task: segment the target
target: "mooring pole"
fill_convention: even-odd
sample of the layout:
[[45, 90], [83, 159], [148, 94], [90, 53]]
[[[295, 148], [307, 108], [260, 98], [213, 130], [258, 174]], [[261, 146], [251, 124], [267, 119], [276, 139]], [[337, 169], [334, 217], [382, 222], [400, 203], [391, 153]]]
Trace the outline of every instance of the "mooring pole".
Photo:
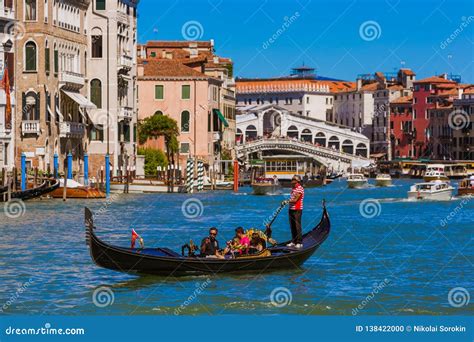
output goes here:
[[87, 186], [89, 185], [89, 177], [88, 168], [89, 166], [88, 155], [87, 152], [84, 156], [84, 185]]
[[105, 159], [105, 175], [106, 189], [106, 193], [107, 197], [109, 196], [110, 192], [110, 159], [109, 154], [106, 154]]
[[238, 161], [236, 158], [233, 163], [233, 174], [234, 186], [233, 188], [234, 192], [238, 192], [239, 186], [239, 168]]
[[53, 166], [54, 164], [54, 178], [57, 179], [58, 179], [58, 170], [59, 168], [58, 155], [56, 152], [54, 155]]
[[26, 156], [23, 152], [21, 155], [21, 190], [24, 191], [26, 190], [26, 180], [27, 182], [26, 175]]
[[73, 179], [72, 174], [72, 154], [70, 153], [68, 153], [67, 158], [67, 178], [69, 179]]

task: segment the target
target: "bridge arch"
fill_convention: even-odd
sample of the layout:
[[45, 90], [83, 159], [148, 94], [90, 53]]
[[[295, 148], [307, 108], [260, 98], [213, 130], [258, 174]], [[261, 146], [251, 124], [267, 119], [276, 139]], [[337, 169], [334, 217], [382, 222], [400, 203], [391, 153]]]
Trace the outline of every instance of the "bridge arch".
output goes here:
[[342, 146], [342, 151], [349, 154], [354, 154], [354, 145], [352, 141], [348, 139], [347, 139], [343, 141]]
[[310, 142], [311, 143], [313, 139], [312, 138], [313, 136], [311, 130], [307, 129], [304, 129], [301, 133], [301, 140], [306, 142]]
[[336, 150], [340, 150], [340, 141], [338, 137], [336, 136], [331, 136], [328, 141], [328, 147]]
[[274, 110], [267, 110], [263, 115], [263, 135], [272, 135], [275, 130], [280, 126], [281, 122], [281, 115], [278, 111]]
[[367, 158], [368, 156], [368, 149], [366, 145], [362, 143], [359, 143], [356, 148], [356, 155], [359, 156]]
[[317, 145], [321, 146], [326, 147], [326, 135], [324, 133], [320, 132], [318, 132], [315, 136], [314, 143]]
[[246, 127], [245, 134], [245, 141], [249, 141], [254, 140], [257, 138], [257, 130], [255, 126], [254, 125], [250, 125]]
[[287, 130], [287, 136], [291, 138], [299, 138], [299, 132], [298, 128], [294, 125], [291, 125]]

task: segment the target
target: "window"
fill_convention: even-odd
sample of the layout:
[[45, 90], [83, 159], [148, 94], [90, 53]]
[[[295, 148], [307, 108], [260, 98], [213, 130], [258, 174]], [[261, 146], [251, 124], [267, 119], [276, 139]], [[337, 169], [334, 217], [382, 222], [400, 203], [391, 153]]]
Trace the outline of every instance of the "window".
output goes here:
[[28, 121], [29, 120], [36, 120], [36, 121], [40, 120], [39, 103], [39, 94], [37, 94], [33, 92], [28, 92], [27, 94], [23, 93], [22, 96], [22, 120]]
[[96, 10], [105, 10], [106, 8], [106, 0], [96, 0]]
[[47, 23], [48, 23], [48, 9], [49, 11], [48, 4], [48, 0], [45, 0], [44, 9], [44, 22]]
[[190, 85], [182, 85], [182, 99], [190, 99]]
[[50, 69], [50, 49], [51, 48], [47, 47], [45, 49], [45, 70], [48, 75], [49, 75]]
[[183, 111], [181, 114], [181, 132], [189, 132], [190, 126], [190, 115], [189, 111]]
[[189, 153], [190, 147], [189, 143], [181, 143], [180, 149], [180, 153], [185, 154]]
[[36, 51], [36, 45], [34, 42], [30, 41], [25, 44], [25, 71], [35, 71], [37, 70], [37, 66], [36, 64], [37, 60]]
[[102, 39], [102, 35], [101, 34], [99, 35], [93, 35], [91, 38], [92, 42], [92, 58], [102, 58], [102, 43], [103, 43]]
[[93, 141], [102, 141], [103, 143], [104, 137], [104, 132], [103, 125], [99, 124], [95, 125], [92, 125], [92, 127], [90, 133], [90, 140]]
[[102, 98], [101, 81], [98, 79], [93, 79], [90, 84], [91, 84], [90, 89], [90, 98], [91, 102], [95, 104], [98, 108], [102, 108]]
[[150, 57], [156, 57], [156, 51], [155, 53], [154, 51], [150, 53]]
[[159, 110], [158, 110], [153, 114], [156, 115], [163, 115], [163, 112]]
[[37, 9], [36, 0], [25, 0], [25, 20], [30, 21], [36, 21], [37, 19]]
[[162, 85], [155, 85], [155, 99], [159, 100], [163, 100], [164, 98], [164, 86]]
[[123, 139], [124, 142], [130, 142], [130, 125], [124, 123], [122, 127]]
[[59, 57], [57, 48], [55, 46], [54, 55], [54, 71], [56, 77], [59, 71]]

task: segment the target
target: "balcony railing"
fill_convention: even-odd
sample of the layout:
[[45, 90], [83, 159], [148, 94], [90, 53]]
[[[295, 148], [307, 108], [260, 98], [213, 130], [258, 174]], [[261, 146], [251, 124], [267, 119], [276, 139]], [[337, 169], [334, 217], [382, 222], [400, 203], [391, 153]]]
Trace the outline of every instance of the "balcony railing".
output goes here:
[[133, 108], [129, 107], [121, 107], [119, 110], [119, 118], [122, 119], [132, 119], [133, 115]]
[[61, 71], [59, 74], [59, 82], [63, 84], [71, 84], [75, 85], [84, 86], [85, 82], [85, 78], [83, 74], [73, 72], [69, 71]]
[[22, 135], [29, 134], [33, 134], [40, 135], [41, 133], [40, 125], [40, 121], [38, 120], [29, 120], [25, 121], [22, 121]]
[[124, 55], [122, 55], [118, 57], [118, 68], [121, 69], [126, 69], [130, 70], [132, 68], [133, 64], [133, 58], [130, 56]]
[[85, 132], [85, 125], [77, 122], [61, 122], [59, 127], [60, 133], [60, 137], [82, 137]]
[[15, 13], [14, 9], [8, 7], [0, 6], [0, 18], [3, 19], [14, 20], [15, 18]]

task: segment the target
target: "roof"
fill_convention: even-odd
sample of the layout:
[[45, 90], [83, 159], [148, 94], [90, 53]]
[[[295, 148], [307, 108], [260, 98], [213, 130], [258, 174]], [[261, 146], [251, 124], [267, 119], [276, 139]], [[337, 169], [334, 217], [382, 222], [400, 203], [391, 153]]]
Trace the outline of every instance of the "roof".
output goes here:
[[162, 48], [185, 48], [189, 47], [206, 48], [211, 48], [214, 44], [210, 41], [148, 41], [145, 46], [147, 47]]
[[372, 83], [366, 84], [362, 86], [360, 90], [365, 91], [373, 91], [377, 90], [378, 86], [378, 82], [374, 82]]
[[471, 86], [466, 88], [465, 89], [463, 93], [464, 94], [474, 94], [474, 85]]
[[413, 97], [411, 96], [402, 96], [404, 97], [400, 97], [392, 101], [391, 104], [411, 104], [413, 100]]
[[416, 75], [411, 69], [401, 68], [400, 70], [403, 74], [407, 75], [412, 76]]
[[355, 88], [354, 82], [336, 81], [326, 81], [307, 79], [280, 79], [276, 78], [274, 79], [255, 79], [251, 80], [245, 79], [236, 79], [236, 90], [242, 92], [246, 89], [253, 89], [257, 90], [266, 88], [267, 89], [275, 91], [285, 91], [294, 89], [295, 91], [299, 89], [303, 90], [312, 91], [311, 89], [322, 91], [325, 87], [331, 92], [336, 92], [347, 91]]
[[437, 76], [433, 76], [427, 78], [415, 81], [414, 82], [415, 84], [420, 83], [450, 83], [454, 84], [457, 82], [449, 80], [442, 77]]
[[149, 59], [145, 60], [141, 60], [144, 68], [144, 73], [143, 77], [182, 77], [199, 78], [203, 78], [208, 79], [208, 76], [189, 67], [184, 65], [177, 61], [165, 59]]

